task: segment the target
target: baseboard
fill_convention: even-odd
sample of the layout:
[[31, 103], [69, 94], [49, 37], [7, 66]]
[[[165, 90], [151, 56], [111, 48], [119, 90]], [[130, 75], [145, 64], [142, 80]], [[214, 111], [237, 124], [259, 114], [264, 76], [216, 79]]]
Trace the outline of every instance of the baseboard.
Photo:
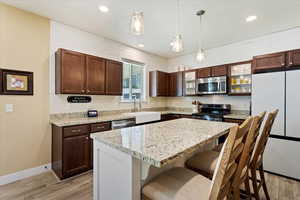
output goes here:
[[30, 177], [36, 175], [41, 174], [41, 173], [49, 171], [51, 169], [51, 165], [49, 162], [48, 164], [42, 165], [37, 167], [24, 170], [20, 171], [10, 174], [2, 176], [0, 176], [0, 186], [3, 185], [7, 184]]

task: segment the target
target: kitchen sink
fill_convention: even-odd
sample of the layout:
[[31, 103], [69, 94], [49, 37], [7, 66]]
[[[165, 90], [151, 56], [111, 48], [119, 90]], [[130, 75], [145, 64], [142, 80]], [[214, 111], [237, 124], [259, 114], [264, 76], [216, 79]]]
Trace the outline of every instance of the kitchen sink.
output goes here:
[[124, 115], [131, 116], [136, 118], [136, 124], [149, 123], [147, 122], [159, 121], [161, 118], [161, 113], [159, 112], [133, 112], [129, 113], [125, 113]]

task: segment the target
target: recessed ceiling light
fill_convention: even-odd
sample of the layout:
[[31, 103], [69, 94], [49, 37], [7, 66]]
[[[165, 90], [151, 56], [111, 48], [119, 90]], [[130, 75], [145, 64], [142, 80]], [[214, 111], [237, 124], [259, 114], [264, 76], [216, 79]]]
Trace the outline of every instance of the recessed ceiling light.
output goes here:
[[144, 46], [144, 44], [138, 44], [138, 47], [143, 48]]
[[110, 9], [106, 6], [101, 5], [98, 7], [101, 12], [107, 13], [109, 10]]
[[246, 19], [247, 22], [251, 22], [256, 20], [257, 18], [258, 17], [254, 15], [252, 16], [248, 16]]

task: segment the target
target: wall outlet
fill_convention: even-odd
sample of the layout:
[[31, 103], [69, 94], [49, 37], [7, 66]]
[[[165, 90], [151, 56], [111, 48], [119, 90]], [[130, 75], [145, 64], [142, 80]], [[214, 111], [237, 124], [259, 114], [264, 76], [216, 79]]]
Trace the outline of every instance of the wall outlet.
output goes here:
[[5, 104], [5, 112], [13, 112], [14, 108], [13, 109], [13, 104]]

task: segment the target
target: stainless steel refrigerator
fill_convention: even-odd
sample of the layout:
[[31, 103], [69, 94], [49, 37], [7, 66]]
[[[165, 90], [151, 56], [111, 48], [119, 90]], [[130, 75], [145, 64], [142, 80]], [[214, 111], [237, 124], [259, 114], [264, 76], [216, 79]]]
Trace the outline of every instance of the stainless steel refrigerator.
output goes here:
[[292, 70], [294, 71], [278, 72], [256, 74], [252, 75], [252, 114], [255, 115], [265, 110], [269, 112], [279, 108], [279, 112], [273, 127], [270, 138], [267, 145], [264, 156], [264, 166], [265, 170], [278, 174], [298, 179], [300, 179], [300, 103], [300, 70]]

